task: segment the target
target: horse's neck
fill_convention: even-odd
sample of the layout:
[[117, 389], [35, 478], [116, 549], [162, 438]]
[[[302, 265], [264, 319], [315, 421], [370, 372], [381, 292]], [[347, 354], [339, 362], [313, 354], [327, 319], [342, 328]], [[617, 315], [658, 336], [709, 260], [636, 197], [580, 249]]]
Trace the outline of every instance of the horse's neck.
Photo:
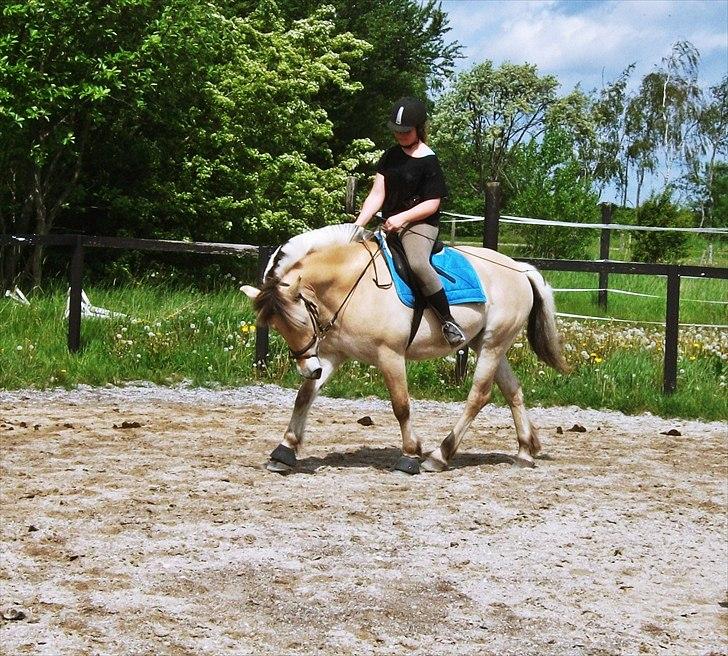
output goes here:
[[365, 249], [367, 245], [363, 243], [351, 243], [344, 245], [336, 246], [309, 255], [302, 263], [298, 275], [302, 277], [303, 284], [313, 291], [319, 300], [327, 304], [339, 302], [354, 286], [370, 261], [370, 257]]

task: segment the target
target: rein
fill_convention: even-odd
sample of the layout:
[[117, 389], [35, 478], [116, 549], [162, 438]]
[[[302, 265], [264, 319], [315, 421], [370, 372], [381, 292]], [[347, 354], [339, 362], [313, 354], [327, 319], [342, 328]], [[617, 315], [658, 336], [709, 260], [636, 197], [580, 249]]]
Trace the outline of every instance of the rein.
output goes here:
[[[380, 284], [375, 262], [375, 258], [382, 253], [379, 246], [374, 254], [370, 251], [365, 242], [361, 242], [368, 254], [370, 259], [337, 309], [327, 322], [321, 323], [318, 306], [311, 300], [300, 294], [295, 299], [303, 302], [311, 321], [313, 334], [306, 346], [298, 350], [288, 349], [295, 359], [307, 359], [318, 356], [318, 343], [325, 338], [327, 334], [334, 326], [341, 312], [363, 278], [370, 266], [374, 267], [375, 276], [373, 280], [378, 288], [385, 289], [391, 287], [393, 283]], [[315, 352], [305, 355], [314, 346], [316, 346]], [[278, 284], [288, 286], [287, 282]]]

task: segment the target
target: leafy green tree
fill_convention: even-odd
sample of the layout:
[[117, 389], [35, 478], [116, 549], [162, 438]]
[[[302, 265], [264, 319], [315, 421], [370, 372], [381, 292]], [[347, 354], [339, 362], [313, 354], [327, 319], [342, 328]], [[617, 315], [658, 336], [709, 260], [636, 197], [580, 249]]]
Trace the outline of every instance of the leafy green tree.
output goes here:
[[690, 168], [684, 183], [689, 195], [694, 201], [700, 216], [699, 225], [716, 227], [727, 225], [728, 215], [725, 205], [728, 201], [723, 195], [726, 191], [719, 180], [725, 176], [727, 166], [725, 160], [728, 156], [728, 77], [724, 77], [720, 84], [710, 88], [710, 97], [704, 101], [699, 113], [698, 126], [699, 149], [689, 162]]
[[[154, 12], [153, 5], [143, 0], [115, 0], [84, 2], [65, 0], [32, 0], [21, 3], [4, 3], [0, 17], [0, 141], [4, 144], [0, 156], [0, 226], [4, 232], [48, 234], [79, 180], [85, 155], [105, 114], [114, 103], [114, 95], [124, 96], [128, 85], [136, 83], [140, 76], [136, 40], [145, 23]], [[40, 281], [42, 249], [37, 247], [25, 266], [37, 285]], [[2, 268], [6, 278], [13, 279], [18, 265], [18, 252], [12, 251], [4, 259]]]
[[[582, 223], [595, 223], [599, 222], [598, 195], [593, 189], [592, 179], [584, 174], [580, 160], [574, 153], [573, 137], [563, 130], [555, 128], [548, 130], [541, 141], [531, 140], [527, 145], [519, 147], [512, 155], [508, 178], [510, 186], [507, 195], [509, 199], [505, 208], [506, 213], [535, 218]], [[537, 226], [513, 226], [513, 231], [526, 245], [525, 256], [567, 259], [580, 259], [588, 256], [588, 246], [594, 242], [594, 232], [587, 229], [579, 229]]]
[[[450, 30], [446, 12], [442, 10], [439, 0], [326, 0], [336, 9], [332, 19], [338, 33], [349, 33], [370, 45], [363, 56], [350, 63], [351, 79], [360, 83], [360, 87], [353, 93], [345, 92], [336, 87], [323, 87], [317, 99], [325, 109], [333, 125], [333, 153], [344, 152], [349, 143], [357, 139], [371, 139], [381, 147], [389, 146], [392, 138], [386, 126], [386, 118], [393, 102], [399, 97], [409, 95], [424, 99], [429, 92], [442, 90], [444, 80], [451, 76], [455, 60], [460, 56], [461, 45], [447, 40], [447, 34]], [[309, 15], [321, 4], [316, 0], [281, 0], [281, 8], [291, 20]]]
[[590, 158], [590, 170], [602, 192], [609, 183], [614, 183], [622, 198], [622, 206], [626, 205], [629, 176], [629, 165], [625, 154], [626, 130], [626, 114], [629, 97], [628, 89], [629, 79], [636, 64], [630, 64], [614, 81], [609, 83], [596, 93], [592, 100], [590, 113], [594, 123], [595, 135], [594, 148]]
[[[500, 181], [505, 190], [514, 186], [509, 180], [513, 156], [522, 146], [541, 138], [549, 125], [568, 124], [576, 114], [583, 96], [577, 91], [562, 98], [557, 95], [558, 81], [552, 76], [539, 76], [535, 66], [505, 63], [496, 69], [491, 61], [485, 61], [458, 75], [451, 88], [438, 99], [432, 121], [432, 140], [447, 174], [453, 197], [457, 198], [458, 207], [479, 204], [482, 212], [482, 201], [486, 183], [490, 181]], [[588, 125], [579, 123], [577, 133], [588, 132]]]
[[[348, 34], [338, 34], [327, 6], [288, 25], [274, 1], [265, 0], [241, 17], [239, 2], [119, 0], [34, 2], [4, 7], [0, 49], [0, 128], [5, 148], [0, 204], [4, 231], [47, 233], [64, 209], [65, 225], [95, 232], [102, 224], [108, 233], [210, 240], [275, 241], [300, 230], [340, 219], [345, 175], [367, 159], [373, 144], [357, 141], [335, 159], [329, 144], [333, 127], [318, 99], [324, 89], [336, 88], [347, 94], [359, 87], [349, 79], [349, 63], [362, 57], [367, 45]], [[29, 266], [36, 283], [40, 282], [41, 254], [37, 251]], [[5, 274], [11, 279], [17, 271], [13, 253], [6, 259]], [[87, 222], [79, 227], [75, 214]]]
[[[632, 248], [632, 259], [636, 261], [653, 262], [675, 262], [687, 255], [688, 241], [688, 232], [679, 232], [637, 231], [633, 239]], [[672, 202], [669, 188], [658, 195], [650, 197], [639, 209], [636, 214], [637, 225], [648, 226], [679, 227], [689, 227], [693, 225], [693, 216], [689, 210], [682, 209]]]
[[[99, 194], [119, 224], [139, 234], [154, 234], [201, 240], [275, 242], [306, 229], [341, 220], [346, 175], [364, 159], [371, 146], [357, 141], [336, 162], [329, 146], [333, 126], [315, 99], [325, 85], [352, 90], [346, 61], [360, 56], [366, 46], [348, 35], [337, 35], [327, 7], [287, 27], [275, 4], [268, 1], [245, 18], [211, 15], [204, 4], [164, 13], [150, 38], [149, 66], [165, 73], [156, 86], [144, 89], [142, 125], [135, 111], [124, 114], [112, 127], [110, 138], [96, 155], [106, 161], [107, 145], [116, 152], [119, 169], [110, 171]], [[138, 177], [125, 173], [139, 168], [146, 174]], [[130, 152], [129, 146], [135, 146], [131, 160], [123, 154]]]

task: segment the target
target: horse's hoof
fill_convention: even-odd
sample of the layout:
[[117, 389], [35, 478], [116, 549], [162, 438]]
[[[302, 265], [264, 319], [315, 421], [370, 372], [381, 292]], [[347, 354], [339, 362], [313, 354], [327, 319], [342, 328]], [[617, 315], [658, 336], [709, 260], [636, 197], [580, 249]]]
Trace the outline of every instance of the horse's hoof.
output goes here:
[[445, 471], [448, 465], [439, 460], [429, 457], [421, 465], [421, 469], [427, 472], [434, 473]]
[[270, 455], [270, 459], [266, 467], [270, 471], [278, 473], [289, 473], [295, 466], [297, 461], [295, 451], [283, 444], [279, 444]]
[[412, 475], [420, 473], [420, 464], [419, 459], [403, 455], [400, 458], [396, 464], [394, 470], [406, 473]]
[[516, 456], [513, 459], [512, 466], [516, 468], [535, 468], [536, 466], [535, 462], [531, 460], [522, 457]]
[[269, 460], [266, 465], [266, 469], [271, 472], [282, 474], [287, 474], [293, 471], [293, 467], [291, 466], [276, 460]]

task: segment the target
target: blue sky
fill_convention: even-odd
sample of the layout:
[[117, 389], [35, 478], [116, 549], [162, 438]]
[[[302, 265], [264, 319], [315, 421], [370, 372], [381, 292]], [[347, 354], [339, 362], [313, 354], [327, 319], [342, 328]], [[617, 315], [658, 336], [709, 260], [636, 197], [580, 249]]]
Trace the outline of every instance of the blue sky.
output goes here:
[[585, 91], [601, 87], [602, 83], [614, 80], [627, 65], [635, 61], [637, 65], [633, 78], [636, 82], [670, 53], [672, 44], [679, 40], [689, 40], [701, 53], [700, 78], [705, 87], [718, 83], [728, 72], [728, 0], [442, 0], [442, 7], [448, 14], [452, 30], [447, 35], [462, 44], [466, 59], [458, 62], [458, 69], [469, 68], [472, 64], [488, 59], [498, 64], [504, 61], [536, 64], [540, 74], [555, 74], [562, 84], [561, 92], [568, 93], [579, 81]]

